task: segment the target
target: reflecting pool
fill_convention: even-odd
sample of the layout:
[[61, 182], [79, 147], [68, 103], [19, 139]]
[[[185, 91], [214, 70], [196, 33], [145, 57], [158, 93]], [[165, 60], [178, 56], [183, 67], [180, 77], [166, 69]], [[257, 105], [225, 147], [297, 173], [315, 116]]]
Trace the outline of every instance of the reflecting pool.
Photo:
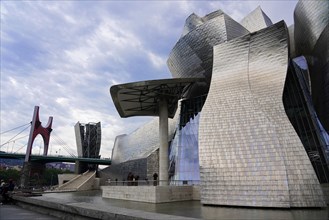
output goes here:
[[67, 203], [76, 203], [83, 202], [88, 203], [92, 206], [108, 207], [108, 206], [124, 208], [165, 214], [197, 218], [206, 219], [214, 219], [237, 220], [245, 219], [249, 220], [260, 220], [264, 219], [269, 220], [327, 220], [329, 216], [328, 214], [329, 210], [328, 208], [322, 209], [274, 209], [252, 208], [227, 207], [211, 206], [204, 206], [198, 201], [188, 201], [157, 204], [111, 199], [101, 197], [101, 190], [96, 190], [94, 191], [58, 193], [49, 193], [37, 198], [41, 200], [50, 200], [54, 201], [58, 200], [63, 201], [63, 200]]

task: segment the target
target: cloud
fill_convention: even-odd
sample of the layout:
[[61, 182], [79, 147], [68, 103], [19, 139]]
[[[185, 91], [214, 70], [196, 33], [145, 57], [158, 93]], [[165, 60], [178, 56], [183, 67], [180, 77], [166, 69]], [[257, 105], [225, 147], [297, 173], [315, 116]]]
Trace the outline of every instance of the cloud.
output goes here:
[[155, 54], [152, 52], [147, 52], [147, 55], [151, 62], [156, 68], [160, 68], [165, 66], [166, 64], [166, 58], [162, 57], [159, 57], [161, 56]]
[[[40, 106], [40, 116], [43, 124], [47, 123], [49, 115], [54, 117], [53, 130], [54, 138], [51, 138], [52, 153], [59, 152], [61, 145], [55, 141], [61, 138], [71, 150], [76, 151], [75, 141], [74, 126], [77, 121], [84, 123], [101, 121], [102, 127], [102, 141], [101, 154], [105, 157], [110, 157], [115, 137], [123, 133], [129, 133], [148, 121], [151, 117], [139, 117], [122, 119], [117, 112], [110, 96], [109, 89], [111, 85], [136, 81], [166, 78], [172, 77], [165, 63], [168, 55], [180, 36], [186, 19], [193, 11], [201, 17], [215, 10], [221, 9], [235, 19], [240, 20], [259, 4], [270, 17], [291, 16], [295, 2], [249, 1], [131, 1], [127, 2], [113, 1], [1, 1], [1, 128], [1, 132], [31, 122], [34, 105]], [[21, 149], [25, 153], [24, 146], [27, 142], [27, 138], [21, 138], [15, 143], [16, 147], [12, 143], [4, 145], [1, 149]], [[1, 143], [5, 142], [16, 134], [11, 132], [1, 135]], [[28, 129], [20, 135], [28, 135]], [[68, 154], [61, 150], [61, 154]]]
[[261, 1], [247, 1], [246, 3], [250, 9], [254, 9], [258, 6], [261, 6], [262, 10], [269, 16], [273, 23], [280, 22], [278, 21], [284, 20], [288, 26], [292, 24], [293, 24], [293, 11], [298, 1], [296, 0], [285, 1], [285, 0], [274, 1], [268, 0], [270, 1], [263, 1], [259, 0]]

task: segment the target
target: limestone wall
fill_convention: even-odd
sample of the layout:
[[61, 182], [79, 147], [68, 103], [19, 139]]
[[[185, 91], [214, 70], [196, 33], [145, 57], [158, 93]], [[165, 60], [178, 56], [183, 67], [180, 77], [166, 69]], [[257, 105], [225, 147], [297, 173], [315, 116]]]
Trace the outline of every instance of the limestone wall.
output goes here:
[[155, 203], [159, 203], [179, 201], [184, 201], [193, 200], [193, 196], [197, 197], [197, 193], [193, 194], [193, 186], [102, 186], [102, 197], [107, 198], [127, 200], [144, 202]]
[[64, 183], [69, 181], [78, 176], [78, 174], [58, 174], [58, 182], [59, 186], [63, 185]]

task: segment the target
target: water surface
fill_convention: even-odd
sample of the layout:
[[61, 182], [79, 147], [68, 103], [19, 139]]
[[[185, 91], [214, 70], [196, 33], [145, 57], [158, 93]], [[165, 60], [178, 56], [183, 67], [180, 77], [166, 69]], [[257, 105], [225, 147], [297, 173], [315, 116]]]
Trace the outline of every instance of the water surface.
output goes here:
[[57, 199], [64, 200], [69, 203], [77, 203], [81, 202], [90, 203], [91, 206], [97, 206], [106, 207], [108, 206], [125, 208], [165, 214], [205, 219], [242, 220], [299, 220], [328, 220], [329, 208], [319, 209], [273, 209], [232, 207], [210, 206], [204, 206], [198, 201], [188, 201], [156, 204], [130, 201], [104, 198], [101, 197], [101, 191], [96, 190], [94, 191], [58, 193], [51, 193], [45, 194], [39, 199], [52, 200], [50, 199], [56, 200]]

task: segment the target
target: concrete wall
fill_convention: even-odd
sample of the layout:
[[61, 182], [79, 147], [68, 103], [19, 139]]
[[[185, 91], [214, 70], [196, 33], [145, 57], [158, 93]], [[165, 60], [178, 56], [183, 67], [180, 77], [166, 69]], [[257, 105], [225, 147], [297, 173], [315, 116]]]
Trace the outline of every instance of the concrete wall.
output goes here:
[[193, 186], [102, 186], [102, 197], [107, 198], [135, 201], [154, 203], [161, 203], [179, 201], [185, 201], [192, 200], [198, 197], [197, 188], [195, 188], [195, 193]]
[[99, 189], [99, 182], [100, 182], [99, 178], [96, 178], [96, 171], [90, 171], [88, 172], [83, 173], [85, 174], [77, 175], [71, 174], [71, 176], [62, 176], [63, 179], [68, 178], [68, 177], [71, 178], [70, 181], [60, 185], [55, 189], [58, 191], [81, 191], [86, 190]]
[[321, 184], [321, 185], [323, 192], [327, 205], [329, 205], [329, 184], [328, 183], [326, 184]]
[[193, 200], [200, 200], [201, 199], [200, 192], [200, 186], [198, 185], [194, 185], [192, 186], [193, 188]]
[[87, 190], [95, 189], [95, 182], [96, 172], [91, 176], [88, 179], [82, 183], [81, 184], [77, 189], [78, 191], [82, 191]]
[[59, 186], [63, 185], [65, 181], [66, 182], [67, 182], [78, 176], [78, 174], [58, 174], [58, 182]]
[[100, 180], [102, 179], [98, 178], [95, 178], [94, 181], [93, 189], [100, 189]]

